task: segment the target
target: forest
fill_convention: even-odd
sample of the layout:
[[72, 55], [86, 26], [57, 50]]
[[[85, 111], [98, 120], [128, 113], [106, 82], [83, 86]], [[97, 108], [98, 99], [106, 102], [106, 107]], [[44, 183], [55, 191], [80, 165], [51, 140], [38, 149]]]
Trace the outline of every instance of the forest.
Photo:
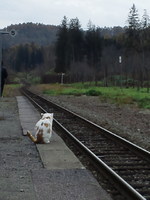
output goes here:
[[150, 81], [150, 20], [146, 10], [145, 9], [141, 20], [135, 5], [134, 3], [129, 10], [127, 21], [127, 26], [123, 27], [103, 27], [105, 28], [96, 27], [90, 20], [87, 26], [87, 30], [83, 30], [81, 26], [78, 18], [68, 20], [66, 16], [62, 19], [60, 26], [50, 26], [39, 24], [28, 23], [26, 24], [13, 25], [8, 29], [13, 28], [18, 29], [18, 33], [16, 37], [10, 39], [4, 38], [3, 47], [3, 55], [4, 63], [9, 70], [10, 75], [10, 81], [15, 82], [21, 78], [25, 78], [42, 83], [58, 82], [58, 75], [64, 74], [64, 82], [92, 82], [94, 81], [97, 86], [100, 81], [103, 86], [137, 87], [138, 91], [141, 87], [146, 87], [149, 93]]

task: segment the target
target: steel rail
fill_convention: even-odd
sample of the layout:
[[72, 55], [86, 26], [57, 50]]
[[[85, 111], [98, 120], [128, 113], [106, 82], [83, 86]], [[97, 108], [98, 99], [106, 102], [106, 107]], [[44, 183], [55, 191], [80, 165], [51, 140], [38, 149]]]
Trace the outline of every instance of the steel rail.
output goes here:
[[[105, 136], [112, 139], [114, 138], [115, 142], [116, 140], [125, 145], [126, 148], [127, 146], [131, 149], [136, 153], [138, 152], [138, 155], [140, 155], [145, 158], [149, 163], [150, 161], [150, 152], [129, 141], [124, 138], [123, 138], [120, 136], [119, 136], [104, 128], [79, 115], [61, 106], [48, 100], [47, 99], [36, 94], [31, 92], [32, 91], [27, 91], [33, 94], [38, 96], [38, 98], [40, 98], [43, 102], [43, 100], [47, 103], [53, 105], [58, 108], [75, 116], [78, 118], [79, 118], [88, 124], [89, 124], [95, 128], [100, 129], [103, 133], [103, 134], [107, 135]], [[47, 111], [42, 110], [45, 112]]]
[[[116, 184], [115, 186], [118, 190], [118, 187], [124, 195], [129, 199], [146, 200], [142, 195], [138, 192], [122, 178], [115, 172], [106, 164], [99, 158], [90, 150], [81, 142], [74, 136], [64, 127], [54, 118], [54, 124], [56, 124], [65, 134], [71, 138], [76, 145], [80, 148], [89, 156], [93, 163], [101, 173], [102, 170], [103, 172], [108, 178], [112, 180], [112, 182]], [[131, 146], [132, 144], [134, 150], [137, 149], [141, 153], [143, 150], [144, 152], [144, 156], [145, 154], [147, 159], [149, 155], [150, 157], [150, 152], [149, 152], [126, 140], [107, 130], [84, 118], [66, 109], [64, 110], [71, 113], [71, 114], [75, 114], [78, 117], [96, 127], [102, 129], [106, 134], [106, 132], [110, 134], [114, 137], [118, 139], [119, 141], [123, 139], [123, 143], [126, 143]], [[41, 107], [43, 106], [41, 106], [24, 91], [23, 94], [34, 104], [44, 112], [48, 112], [46, 110]], [[53, 103], [42, 97], [38, 95], [38, 98], [59, 107], [59, 109], [64, 109], [64, 108], [58, 105]]]

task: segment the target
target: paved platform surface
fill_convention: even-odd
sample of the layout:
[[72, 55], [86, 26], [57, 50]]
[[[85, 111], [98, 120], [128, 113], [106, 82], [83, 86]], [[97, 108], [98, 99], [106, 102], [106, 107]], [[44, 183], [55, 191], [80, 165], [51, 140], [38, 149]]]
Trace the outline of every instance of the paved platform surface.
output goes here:
[[0, 200], [72, 200], [111, 200], [110, 196], [103, 190], [88, 170], [86, 170], [80, 162], [65, 144], [61, 138], [55, 133], [53, 133], [51, 144], [41, 144], [37, 145], [33, 144], [27, 136], [23, 136], [26, 132], [26, 130], [34, 131], [34, 125], [39, 120], [40, 116], [36, 109], [32, 105], [25, 97], [19, 96], [16, 103], [15, 98], [5, 98], [0, 100]]
[[[55, 133], [53, 132], [50, 144], [38, 144], [36, 145], [41, 157], [43, 163], [45, 168], [48, 169], [69, 169], [78, 168], [83, 169], [84, 167], [72, 152], [65, 144], [61, 138]], [[40, 115], [32, 104], [25, 98], [21, 96], [17, 97], [19, 112], [20, 119], [23, 130], [24, 135], [26, 135], [27, 130], [30, 130], [34, 135], [35, 131], [34, 128], [36, 123], [41, 117]]]

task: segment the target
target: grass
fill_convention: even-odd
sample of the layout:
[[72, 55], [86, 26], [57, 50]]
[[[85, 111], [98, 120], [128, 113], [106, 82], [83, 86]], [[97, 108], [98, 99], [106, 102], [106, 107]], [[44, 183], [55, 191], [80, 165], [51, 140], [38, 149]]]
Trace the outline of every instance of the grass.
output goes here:
[[3, 95], [5, 97], [13, 97], [19, 95], [20, 95], [19, 90], [21, 86], [20, 84], [6, 84], [5, 86], [4, 84], [4, 88]]
[[74, 84], [66, 84], [62, 85], [58, 84], [49, 84], [51, 85], [46, 84], [36, 85], [35, 89], [44, 93], [44, 94], [51, 95], [71, 95], [78, 96], [82, 95], [91, 96], [99, 96], [100, 100], [106, 102], [104, 101], [108, 101], [112, 103], [116, 103], [121, 105], [124, 104], [132, 104], [137, 106], [141, 108], [145, 108], [150, 109], [150, 94], [146, 92], [146, 88], [144, 88], [139, 91], [138, 92], [136, 88], [129, 88], [109, 87], [95, 87], [91, 84], [87, 83], [83, 84], [81, 83], [78, 83]]
[[[41, 84], [33, 86], [33, 89], [41, 92], [48, 95], [54, 95], [52, 96], [59, 95], [70, 95], [79, 96], [83, 95], [90, 96], [97, 96], [99, 97], [101, 101], [115, 103], [121, 105], [126, 104], [135, 105], [141, 108], [143, 108], [150, 109], [150, 93], [146, 93], [146, 88], [144, 88], [139, 91], [136, 90], [138, 89], [130, 88], [122, 88], [122, 89], [118, 87], [95, 87], [94, 84], [84, 83], [86, 84], [79, 83], [73, 84], [66, 84], [62, 85], [58, 84]], [[3, 96], [7, 97], [11, 97], [15, 96], [20, 95], [19, 91], [20, 85], [18, 84], [11, 84], [9, 85], [5, 85], [4, 88]]]

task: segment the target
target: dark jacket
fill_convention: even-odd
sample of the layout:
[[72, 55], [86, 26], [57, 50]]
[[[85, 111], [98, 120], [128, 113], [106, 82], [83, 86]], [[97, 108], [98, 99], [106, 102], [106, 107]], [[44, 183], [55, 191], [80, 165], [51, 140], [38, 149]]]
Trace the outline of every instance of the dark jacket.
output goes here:
[[6, 68], [2, 67], [1, 78], [1, 82], [4, 83], [6, 78], [7, 78], [8, 74]]

